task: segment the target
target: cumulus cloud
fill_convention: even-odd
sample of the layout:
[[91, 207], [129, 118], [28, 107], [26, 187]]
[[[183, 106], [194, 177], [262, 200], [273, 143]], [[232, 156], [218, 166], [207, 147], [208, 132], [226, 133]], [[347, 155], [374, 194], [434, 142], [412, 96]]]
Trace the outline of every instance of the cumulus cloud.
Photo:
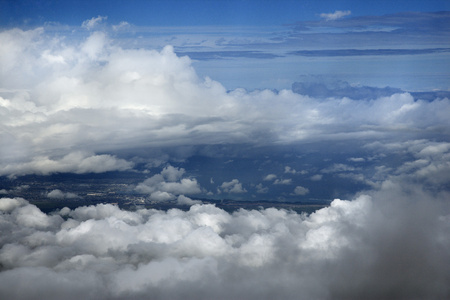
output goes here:
[[154, 175], [143, 182], [138, 184], [135, 188], [136, 192], [149, 194], [152, 201], [161, 201], [174, 200], [178, 196], [183, 196], [182, 198], [178, 198], [178, 200], [187, 203], [188, 201], [183, 194], [197, 194], [201, 192], [201, 188], [196, 179], [194, 178], [183, 178], [186, 169], [181, 168], [176, 168], [170, 165], [162, 170], [160, 174]]
[[338, 10], [333, 13], [322, 13], [321, 12], [320, 17], [323, 18], [327, 21], [333, 21], [339, 19], [340, 19], [351, 14], [351, 10], [343, 11]]
[[318, 181], [322, 180], [323, 176], [322, 174], [316, 174], [312, 176], [309, 178], [313, 181]]
[[294, 195], [302, 195], [302, 196], [307, 194], [309, 193], [309, 189], [302, 186], [296, 186], [294, 190]]
[[247, 191], [244, 187], [243, 189], [242, 183], [240, 183], [238, 179], [234, 179], [228, 182], [223, 182], [219, 188], [218, 187], [218, 192], [233, 193], [239, 194], [240, 193], [246, 193]]
[[294, 174], [292, 175], [299, 174], [304, 175], [308, 173], [308, 171], [304, 170], [298, 171], [288, 166], [285, 166], [284, 171], [285, 174]]
[[276, 179], [273, 184], [278, 185], [288, 185], [292, 184], [292, 179]]
[[71, 192], [62, 192], [62, 191], [58, 189], [55, 189], [47, 193], [47, 197], [53, 199], [73, 199], [78, 198], [80, 197], [76, 194]]
[[179, 195], [177, 199], [177, 204], [180, 205], [188, 205], [190, 206], [196, 204], [200, 204], [203, 202], [199, 200], [194, 200], [188, 197], [183, 195]]
[[[448, 194], [434, 195], [414, 185], [402, 186], [394, 181], [386, 181], [380, 190], [358, 196], [352, 201], [334, 200], [329, 207], [317, 211], [309, 216], [272, 208], [259, 210], [244, 210], [228, 213], [212, 205], [194, 205], [187, 211], [173, 209], [166, 212], [154, 210], [123, 211], [116, 206], [106, 204], [64, 210], [48, 216], [22, 198], [0, 198], [0, 222], [3, 233], [0, 238], [0, 294], [1, 298], [28, 299], [38, 294], [48, 299], [90, 297], [94, 294], [96, 299], [136, 299], [150, 294], [159, 299], [260, 299], [267, 296], [286, 299], [355, 299], [388, 298], [395, 294], [397, 298], [410, 298], [443, 299], [449, 296], [448, 267], [450, 240], [450, 208], [448, 204]], [[179, 196], [180, 202], [189, 201], [187, 197]]]
[[277, 175], [275, 174], [269, 174], [265, 176], [263, 180], [266, 181], [271, 181], [277, 178]]

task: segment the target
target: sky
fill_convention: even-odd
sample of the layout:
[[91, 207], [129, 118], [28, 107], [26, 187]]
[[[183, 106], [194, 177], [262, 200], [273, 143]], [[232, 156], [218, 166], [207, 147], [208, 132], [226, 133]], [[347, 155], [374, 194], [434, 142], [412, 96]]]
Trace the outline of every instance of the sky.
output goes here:
[[[448, 1], [339, 1], [285, 1], [42, 1], [2, 1], [0, 24], [7, 27], [33, 28], [39, 26], [74, 37], [87, 34], [79, 29], [84, 20], [92, 20], [87, 30], [106, 30], [122, 47], [159, 49], [171, 44], [180, 55], [187, 54], [194, 60], [193, 64], [201, 77], [208, 76], [219, 81], [229, 89], [240, 87], [248, 89], [285, 89], [291, 87], [292, 82], [301, 80], [303, 76], [320, 76], [330, 80], [337, 78], [356, 84], [383, 87], [390, 85], [409, 91], [447, 89], [448, 75], [448, 15], [430, 14], [449, 10]], [[360, 50], [373, 50], [366, 53]]]
[[[37, 294], [47, 299], [142, 299], [146, 294], [158, 299], [414, 299], [449, 299], [450, 225], [450, 58], [450, 10], [448, 1], [37, 1], [0, 1], [0, 180], [9, 184], [0, 188], [0, 298], [27, 299]], [[23, 178], [33, 178], [34, 185], [71, 175], [86, 179], [124, 178], [124, 192], [143, 195], [148, 202], [173, 202], [185, 208], [165, 211], [142, 209], [128, 212], [108, 203], [61, 210], [46, 215], [28, 199], [13, 196]], [[310, 215], [274, 208], [228, 212], [200, 201], [206, 199], [263, 200], [328, 204]], [[62, 201], [82, 198], [75, 190], [48, 187], [41, 199]]]

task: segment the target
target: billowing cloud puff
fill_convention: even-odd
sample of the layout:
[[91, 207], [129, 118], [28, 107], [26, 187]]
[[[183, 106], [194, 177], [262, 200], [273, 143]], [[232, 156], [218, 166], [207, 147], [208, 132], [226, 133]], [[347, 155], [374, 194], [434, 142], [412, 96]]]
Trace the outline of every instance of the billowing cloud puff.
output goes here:
[[275, 185], [290, 185], [292, 183], [292, 179], [276, 179], [274, 182]]
[[312, 176], [309, 178], [313, 181], [318, 181], [322, 180], [323, 176], [322, 174], [316, 174]]
[[243, 189], [242, 183], [240, 183], [238, 179], [234, 179], [228, 182], [223, 182], [219, 188], [218, 187], [218, 192], [233, 193], [246, 193], [247, 191], [244, 187]]
[[[265, 90], [248, 92], [242, 88], [230, 91], [214, 80], [198, 77], [188, 57], [178, 57], [169, 45], [161, 50], [129, 49], [121, 47], [105, 31], [85, 32], [85, 37], [56, 37], [42, 29], [28, 30], [13, 29], [0, 32], [0, 124], [3, 129], [0, 133], [0, 175], [52, 174], [58, 172], [82, 173], [131, 170], [133, 164], [111, 153], [163, 147], [234, 144], [244, 143], [256, 146], [323, 140], [376, 139], [409, 138], [405, 133], [415, 132], [425, 139], [435, 140], [436, 135], [448, 134], [450, 103], [447, 98], [430, 101], [415, 100], [409, 93], [396, 93], [371, 99], [350, 99], [345, 97], [318, 99], [286, 90], [276, 92]], [[180, 150], [176, 153], [182, 159], [192, 154], [192, 150]], [[150, 159], [167, 163], [167, 154]], [[102, 19], [95, 18], [89, 21], [94, 25]]]
[[305, 194], [309, 193], [309, 189], [302, 186], [296, 186], [294, 190], [294, 195], [307, 195]]
[[275, 174], [269, 174], [265, 176], [263, 180], [266, 181], [271, 181], [277, 178], [277, 175]]
[[[154, 210], [123, 211], [116, 206], [106, 204], [72, 209], [64, 208], [58, 213], [47, 215], [21, 198], [0, 198], [0, 221], [2, 234], [0, 238], [0, 298], [29, 299], [37, 294], [48, 299], [73, 299], [81, 297], [100, 299], [135, 299], [153, 295], [157, 299], [260, 299], [268, 296], [279, 299], [340, 299], [403, 298], [445, 299], [450, 295], [448, 277], [450, 237], [448, 195], [432, 195], [416, 186], [401, 186], [393, 181], [387, 181], [379, 191], [359, 196], [352, 201], [334, 200], [329, 207], [317, 211], [309, 216], [272, 208], [259, 210], [240, 210], [230, 214], [211, 205], [194, 205], [187, 211], [173, 209], [166, 212]], [[190, 201], [180, 195], [179, 202]]]
[[177, 204], [180, 205], [188, 205], [190, 206], [196, 204], [200, 204], [203, 202], [199, 200], [194, 200], [188, 197], [183, 195], [179, 195], [177, 198]]
[[186, 205], [188, 197], [184, 198], [184, 194], [197, 194], [201, 192], [200, 186], [195, 178], [181, 178], [186, 171], [182, 168], [176, 168], [169, 165], [162, 170], [160, 174], [154, 175], [136, 186], [135, 190], [140, 193], [150, 194], [150, 199], [156, 201], [161, 201], [172, 200], [176, 198], [176, 195], [183, 196], [180, 201], [178, 197], [178, 201], [184, 202]]
[[297, 171], [294, 169], [288, 166], [285, 166], [284, 171], [284, 173], [291, 174], [298, 174], [298, 173], [302, 174], [306, 174], [308, 172], [304, 171]]

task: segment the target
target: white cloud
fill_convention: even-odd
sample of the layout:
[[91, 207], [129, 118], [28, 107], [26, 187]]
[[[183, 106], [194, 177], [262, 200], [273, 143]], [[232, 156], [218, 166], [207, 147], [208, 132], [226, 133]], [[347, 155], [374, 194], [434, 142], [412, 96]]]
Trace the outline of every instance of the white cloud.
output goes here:
[[278, 185], [288, 185], [292, 184], [292, 179], [276, 179], [273, 184]]
[[268, 187], [264, 187], [261, 183], [255, 186], [256, 188], [256, 192], [262, 194], [266, 193], [270, 190], [269, 189]]
[[275, 174], [267, 174], [269, 175], [265, 176], [263, 180], [266, 181], [271, 181], [277, 178], [277, 175]]
[[163, 202], [171, 200], [173, 200], [176, 198], [174, 194], [163, 191], [157, 190], [150, 194], [150, 200], [152, 201]]
[[54, 190], [53, 190], [47, 194], [48, 199], [49, 198], [58, 199], [62, 199], [64, 198], [64, 194], [61, 190], [57, 189], [56, 189]]
[[345, 164], [339, 163], [334, 163], [332, 166], [325, 168], [320, 171], [323, 173], [328, 173], [345, 172], [352, 171], [356, 170], [356, 168]]
[[180, 205], [189, 205], [202, 204], [202, 201], [198, 200], [193, 200], [190, 198], [183, 195], [179, 195], [177, 199], [177, 204]]
[[22, 198], [1, 198], [0, 205], [0, 210], [1, 210], [5, 212], [10, 212], [18, 207], [22, 206], [28, 203], [27, 202], [27, 201]]
[[296, 174], [296, 170], [291, 168], [292, 167], [286, 166], [285, 167], [284, 173]]
[[[105, 47], [105, 43], [107, 42], [105, 33], [100, 32], [95, 32], [90, 36], [86, 40], [81, 46], [81, 51], [85, 53], [89, 59], [95, 60], [98, 59], [102, 59], [101, 55], [104, 54]], [[63, 57], [61, 59], [64, 61]]]
[[[173, 209], [166, 212], [154, 210], [122, 211], [117, 206], [101, 204], [72, 210], [65, 208], [59, 214], [45, 215], [22, 198], [0, 198], [0, 222], [3, 228], [8, 228], [0, 238], [0, 294], [1, 298], [30, 299], [37, 293], [47, 299], [72, 299], [95, 294], [97, 299], [139, 298], [144, 295], [157, 294], [160, 299], [192, 299], [201, 297], [219, 299], [239, 298], [258, 299], [269, 294], [285, 299], [313, 299], [362, 298], [387, 298], [394, 292], [400, 298], [414, 298], [418, 293], [425, 298], [445, 298], [448, 293], [447, 276], [450, 267], [442, 262], [450, 259], [447, 249], [450, 245], [447, 195], [430, 193], [416, 185], [400, 185], [394, 181], [384, 182], [382, 189], [358, 196], [352, 201], [334, 200], [329, 207], [321, 209], [310, 215], [302, 215], [289, 211], [271, 208], [258, 210], [244, 210], [228, 213], [212, 205], [194, 205], [187, 211]], [[190, 198], [179, 196], [181, 202], [190, 202]], [[20, 276], [20, 294], [16, 293]]]
[[124, 21], [122, 21], [117, 25], [113, 25], [112, 27], [114, 31], [118, 31], [123, 30], [130, 27], [131, 26], [128, 22]]
[[105, 16], [100, 16], [99, 14], [99, 16], [91, 18], [91, 19], [83, 21], [82, 26], [83, 27], [89, 30], [91, 30], [97, 26], [103, 21], [107, 19], [107, 17]]
[[242, 187], [242, 183], [240, 183], [238, 179], [234, 179], [228, 182], [223, 182], [221, 186], [219, 187], [219, 191], [227, 193], [246, 193], [247, 191], [246, 189]]
[[173, 182], [177, 181], [181, 179], [185, 172], [185, 169], [181, 168], [176, 168], [170, 165], [169, 165], [162, 170], [161, 173], [167, 181]]
[[365, 159], [360, 157], [352, 157], [348, 159], [349, 161], [354, 162], [365, 162]]
[[322, 174], [316, 174], [312, 176], [309, 178], [313, 181], [318, 181], [322, 180], [323, 176]]
[[340, 11], [338, 10], [333, 13], [322, 13], [321, 12], [320, 17], [325, 19], [327, 21], [333, 21], [339, 19], [340, 19], [351, 14], [351, 12], [350, 10], [344, 11]]
[[[136, 191], [140, 193], [146, 193], [150, 194], [150, 199], [154, 201], [163, 201], [174, 200], [178, 196], [186, 194], [197, 194], [201, 192], [200, 186], [195, 178], [183, 178], [185, 171], [183, 168], [176, 168], [170, 165], [162, 170], [160, 174], [154, 175], [143, 182], [138, 184], [135, 188]], [[178, 198], [179, 201], [186, 198]]]
[[33, 157], [32, 161], [16, 163], [6, 164], [0, 172], [0, 175], [10, 175], [14, 176], [32, 174], [40, 174], [45, 175], [63, 172], [71, 172], [79, 174], [86, 173], [100, 173], [110, 171], [122, 171], [131, 169], [133, 167], [133, 163], [127, 161], [110, 155], [94, 155], [84, 152], [72, 152], [61, 158], [52, 158], [41, 156]]
[[302, 186], [296, 186], [294, 190], [294, 195], [305, 195], [309, 193], [309, 189]]
[[68, 199], [72, 199], [79, 198], [79, 196], [78, 195], [74, 193], [68, 192], [65, 193], [58, 189], [55, 189], [47, 193], [47, 197], [53, 199], [63, 199], [67, 198]]

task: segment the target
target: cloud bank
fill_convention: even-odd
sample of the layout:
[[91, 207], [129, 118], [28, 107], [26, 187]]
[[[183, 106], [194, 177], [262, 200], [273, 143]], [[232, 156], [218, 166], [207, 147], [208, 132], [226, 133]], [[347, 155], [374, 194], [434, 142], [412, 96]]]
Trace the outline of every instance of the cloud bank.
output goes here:
[[387, 180], [380, 191], [358, 196], [352, 201], [334, 200], [329, 207], [317, 211], [309, 216], [272, 208], [260, 210], [240, 210], [231, 214], [211, 205], [193, 205], [188, 212], [175, 209], [166, 212], [155, 210], [124, 211], [113, 205], [103, 204], [71, 210], [67, 208], [51, 215], [43, 214], [39, 209], [20, 198], [1, 198], [0, 296], [9, 299], [29, 299], [37, 295], [50, 299], [136, 299], [149, 296], [154, 299], [259, 299], [266, 297], [274, 299], [442, 299], [450, 296], [449, 273], [450, 224], [448, 194], [433, 195], [415, 186], [403, 186]]
[[[125, 49], [115, 44], [115, 40], [102, 31], [86, 32], [86, 38], [70, 40], [55, 36], [41, 29], [29, 30], [12, 29], [0, 32], [1, 62], [0, 80], [2, 84], [0, 94], [1, 137], [0, 150], [3, 159], [0, 164], [1, 175], [16, 176], [31, 174], [51, 174], [63, 172], [84, 173], [132, 170], [135, 164], [132, 160], [119, 157], [113, 153], [131, 149], [244, 143], [255, 146], [292, 143], [327, 139], [332, 134], [334, 139], [369, 138], [404, 138], [405, 128], [420, 134], [422, 138], [435, 139], [437, 131], [447, 136], [450, 125], [447, 115], [450, 105], [448, 97], [424, 101], [414, 99], [410, 94], [392, 89], [359, 89], [346, 86], [340, 87], [334, 99], [322, 99], [337, 89], [323, 88], [324, 94], [308, 93], [314, 86], [295, 84], [294, 91], [286, 90], [276, 92], [265, 90], [249, 92], [242, 89], [228, 91], [219, 83], [208, 78], [198, 78], [188, 57], [178, 57], [170, 46], [161, 50]], [[376, 98], [369, 98], [367, 93], [380, 92]], [[180, 157], [192, 154], [179, 152]], [[313, 96], [301, 95], [302, 91]]]

